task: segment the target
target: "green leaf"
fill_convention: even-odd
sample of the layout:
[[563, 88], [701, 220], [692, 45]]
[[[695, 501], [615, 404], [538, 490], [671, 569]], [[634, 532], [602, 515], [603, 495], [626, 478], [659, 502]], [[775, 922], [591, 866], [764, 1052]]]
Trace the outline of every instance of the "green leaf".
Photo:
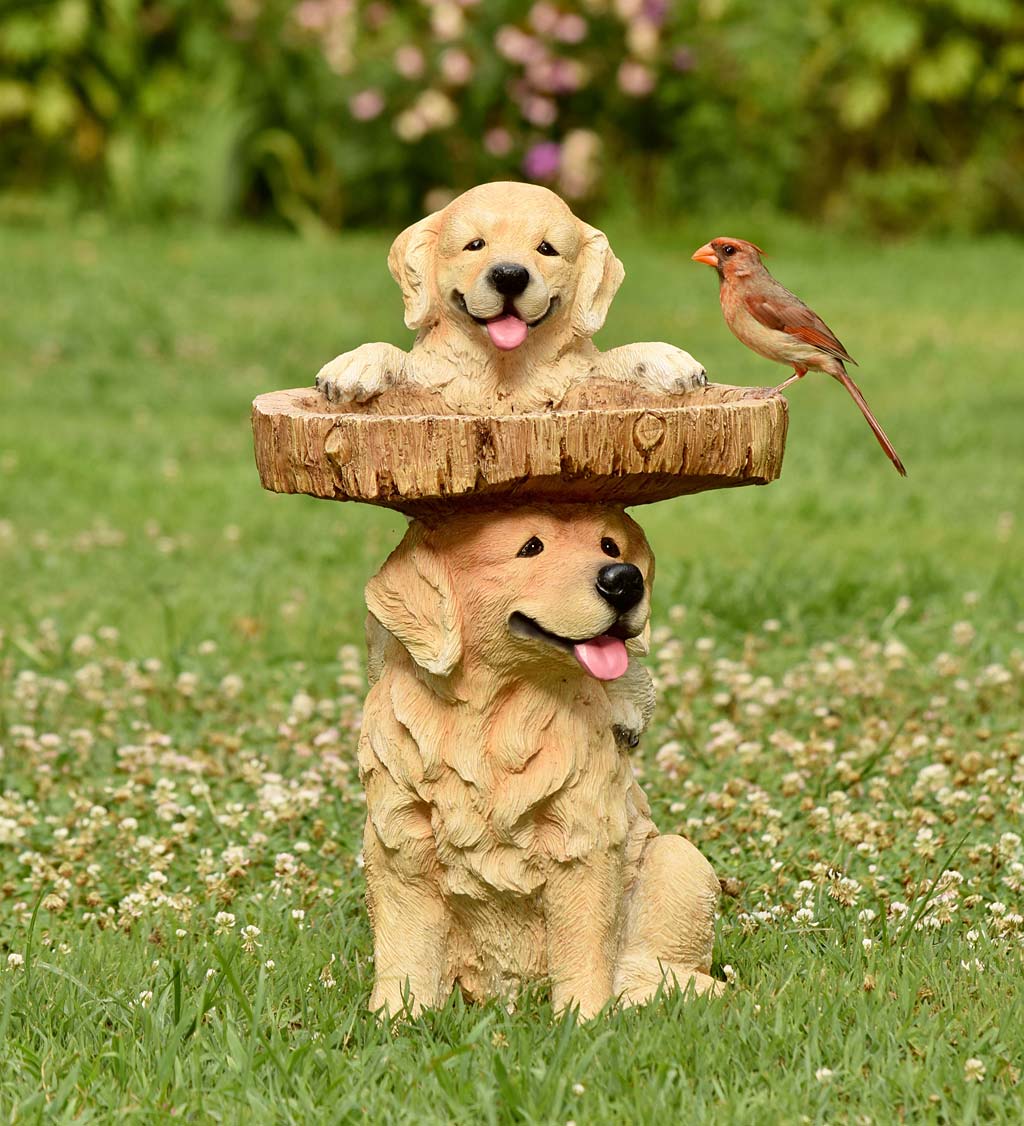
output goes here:
[[874, 4], [864, 8], [857, 14], [855, 27], [857, 38], [865, 53], [871, 60], [888, 67], [903, 63], [912, 56], [921, 39], [921, 20], [917, 14], [905, 8], [889, 4]]
[[851, 79], [842, 89], [839, 96], [839, 115], [846, 128], [857, 130], [869, 127], [876, 123], [889, 106], [889, 91], [887, 83], [878, 76], [870, 74], [860, 74]]
[[911, 73], [911, 90], [918, 96], [932, 102], [948, 102], [966, 92], [974, 77], [980, 62], [980, 51], [975, 43], [963, 37], [947, 38], [935, 52], [917, 61]]

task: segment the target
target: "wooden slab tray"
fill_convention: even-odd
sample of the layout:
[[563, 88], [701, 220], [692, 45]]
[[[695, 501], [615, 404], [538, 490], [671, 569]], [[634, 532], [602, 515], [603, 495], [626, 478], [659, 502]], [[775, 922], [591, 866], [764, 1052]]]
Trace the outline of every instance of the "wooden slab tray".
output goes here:
[[640, 395], [634, 387], [593, 383], [577, 390], [556, 410], [518, 415], [470, 416], [450, 413], [434, 393], [408, 388], [395, 389], [364, 405], [333, 406], [317, 390], [303, 388], [266, 393], [254, 401], [252, 415], [256, 460], [264, 489], [386, 506], [416, 517], [472, 505], [494, 506], [539, 502], [595, 502], [636, 505], [707, 490], [770, 482], [780, 475], [787, 428], [787, 405], [782, 395], [749, 398], [750, 389], [713, 385], [679, 396]]

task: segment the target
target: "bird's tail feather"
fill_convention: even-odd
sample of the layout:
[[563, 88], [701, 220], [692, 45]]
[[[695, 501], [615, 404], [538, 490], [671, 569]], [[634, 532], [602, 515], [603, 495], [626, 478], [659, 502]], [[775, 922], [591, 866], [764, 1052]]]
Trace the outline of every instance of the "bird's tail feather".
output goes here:
[[907, 476], [907, 472], [895, 449], [882, 427], [873, 414], [858, 386], [846, 371], [842, 363], [838, 363], [840, 372], [831, 372], [845, 387], [858, 406], [873, 432], [878, 442], [901, 476]]

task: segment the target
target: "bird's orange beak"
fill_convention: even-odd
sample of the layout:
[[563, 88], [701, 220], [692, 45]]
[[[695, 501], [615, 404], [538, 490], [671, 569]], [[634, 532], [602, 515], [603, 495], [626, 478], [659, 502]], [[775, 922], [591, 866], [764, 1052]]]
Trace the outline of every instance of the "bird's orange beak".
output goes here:
[[692, 261], [700, 262], [713, 267], [718, 267], [718, 258], [711, 244], [707, 243], [696, 251], [691, 257]]

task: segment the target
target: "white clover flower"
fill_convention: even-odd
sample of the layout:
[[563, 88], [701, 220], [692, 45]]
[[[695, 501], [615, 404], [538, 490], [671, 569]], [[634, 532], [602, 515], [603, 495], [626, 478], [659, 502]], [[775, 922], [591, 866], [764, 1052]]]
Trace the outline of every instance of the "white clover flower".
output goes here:
[[951, 634], [954, 644], [963, 647], [968, 645], [976, 638], [976, 630], [972, 623], [968, 621], [958, 621], [951, 627]]
[[219, 688], [221, 695], [228, 699], [235, 699], [241, 694], [244, 688], [244, 682], [242, 677], [236, 674], [228, 674], [223, 677], [219, 684]]
[[982, 1060], [973, 1057], [965, 1060], [964, 1071], [964, 1077], [966, 1082], [982, 1082], [986, 1073], [986, 1067]]
[[823, 1067], [816, 1070], [815, 1077], [819, 1083], [826, 1084], [830, 1083], [833, 1078], [834, 1074], [833, 1070], [826, 1067]]
[[261, 945], [257, 940], [261, 934], [261, 929], [254, 925], [248, 925], [243, 927], [240, 933], [240, 939], [242, 946], [246, 953], [254, 953]]
[[25, 959], [23, 955], [16, 952], [8, 953], [7, 962], [8, 969], [13, 970], [23, 968]]
[[573, 1094], [579, 1096], [583, 1095], [585, 1092], [585, 1085], [579, 1082], [573, 1084], [571, 1089]]
[[220, 911], [215, 917], [215, 923], [216, 925], [215, 934], [224, 934], [231, 930], [235, 925], [236, 919], [234, 914], [224, 911]]

